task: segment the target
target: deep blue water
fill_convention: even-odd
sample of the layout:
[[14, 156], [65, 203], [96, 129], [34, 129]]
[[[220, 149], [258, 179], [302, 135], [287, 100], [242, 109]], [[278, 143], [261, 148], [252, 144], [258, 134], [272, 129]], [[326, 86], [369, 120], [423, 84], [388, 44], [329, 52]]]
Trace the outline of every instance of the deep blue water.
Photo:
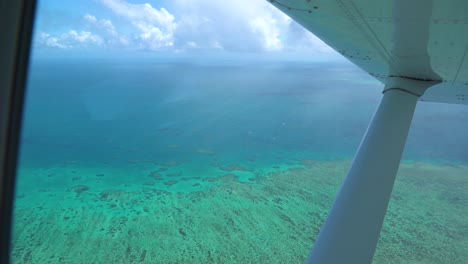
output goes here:
[[[183, 160], [199, 149], [215, 152], [218, 159], [237, 159], [259, 154], [266, 158], [281, 157], [320, 159], [348, 159], [352, 157], [381, 97], [382, 85], [349, 63], [319, 63], [205, 60], [202, 64], [190, 60], [153, 59], [130, 60], [35, 59], [31, 63], [22, 138], [22, 164], [43, 166], [72, 161], [112, 163], [116, 166], [131, 160]], [[418, 105], [403, 159], [434, 161], [446, 163], [468, 163], [468, 138], [465, 133], [468, 129], [468, 106], [452, 105], [422, 102]], [[177, 145], [173, 150], [168, 145]]]

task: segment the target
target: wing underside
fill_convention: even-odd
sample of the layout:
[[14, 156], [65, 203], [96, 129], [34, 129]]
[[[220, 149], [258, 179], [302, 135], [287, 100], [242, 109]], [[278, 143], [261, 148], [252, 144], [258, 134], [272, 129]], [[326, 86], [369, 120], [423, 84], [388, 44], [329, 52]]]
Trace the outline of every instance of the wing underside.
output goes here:
[[416, 0], [412, 1], [396, 0], [385, 0], [381, 1], [363, 0], [268, 0], [275, 6], [281, 10], [352, 62], [385, 84], [388, 78], [395, 76], [421, 80], [436, 80], [442, 82], [427, 90], [420, 100], [427, 101], [463, 104], [468, 104], [468, 29], [468, 1], [458, 0]]

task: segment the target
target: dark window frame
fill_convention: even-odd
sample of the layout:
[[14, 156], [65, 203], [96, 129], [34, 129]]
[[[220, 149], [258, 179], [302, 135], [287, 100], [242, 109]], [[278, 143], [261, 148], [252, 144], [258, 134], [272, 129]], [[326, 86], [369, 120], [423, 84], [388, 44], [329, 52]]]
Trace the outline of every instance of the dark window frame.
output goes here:
[[0, 263], [9, 263], [11, 230], [14, 194], [18, 153], [24, 98], [33, 28], [36, 4], [36, 0], [0, 0], [0, 120], [0, 231]]

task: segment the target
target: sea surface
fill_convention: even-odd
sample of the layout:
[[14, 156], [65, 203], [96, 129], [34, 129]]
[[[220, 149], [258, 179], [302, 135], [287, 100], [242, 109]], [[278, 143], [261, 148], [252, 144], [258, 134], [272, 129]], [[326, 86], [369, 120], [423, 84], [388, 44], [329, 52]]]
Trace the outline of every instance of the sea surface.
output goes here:
[[[165, 57], [144, 59], [118, 58], [87, 59], [71, 58], [32, 58], [23, 123], [14, 213], [14, 223], [11, 258], [14, 263], [304, 263], [381, 97], [382, 85], [364, 72], [347, 62], [314, 62], [212, 57], [194, 59]], [[468, 263], [468, 106], [421, 102], [417, 108], [373, 263]]]

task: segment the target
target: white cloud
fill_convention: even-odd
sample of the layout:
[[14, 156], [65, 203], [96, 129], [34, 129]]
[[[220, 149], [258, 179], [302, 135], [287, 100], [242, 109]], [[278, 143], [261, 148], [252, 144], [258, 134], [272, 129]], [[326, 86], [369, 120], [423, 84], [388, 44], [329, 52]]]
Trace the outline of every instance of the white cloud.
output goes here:
[[91, 23], [96, 23], [98, 21], [96, 17], [92, 15], [88, 14], [87, 13], [84, 17], [85, 20]]
[[103, 41], [102, 40], [100, 36], [90, 33], [92, 32], [84, 31], [78, 32], [74, 30], [71, 30], [67, 33], [65, 33], [61, 35], [61, 39], [67, 41], [75, 42], [75, 41], [83, 44], [92, 43], [96, 44], [101, 45]]
[[55, 36], [53, 36], [48, 33], [44, 32], [40, 32], [38, 36], [38, 44], [48, 47], [54, 47], [64, 49], [68, 49], [78, 47], [85, 47], [97, 45], [100, 46], [104, 43], [101, 37], [92, 33], [88, 31], [82, 31], [78, 32], [74, 30], [69, 30], [71, 31]]
[[136, 38], [140, 47], [145, 49], [156, 50], [161, 48], [174, 46], [174, 38], [173, 33], [177, 26], [174, 20], [174, 16], [167, 11], [166, 9], [162, 8], [159, 10], [152, 7], [149, 3], [141, 4], [131, 4], [121, 0], [100, 0], [104, 5], [110, 9], [117, 15], [129, 21], [139, 32]]
[[130, 45], [130, 41], [127, 37], [122, 35], [117, 32], [115, 27], [111, 21], [107, 19], [97, 19], [94, 15], [87, 14], [82, 18], [90, 25], [92, 25], [94, 30], [100, 31], [101, 35], [105, 36], [106, 47], [125, 47]]
[[[313, 35], [266, 1], [262, 0], [242, 0], [230, 1], [208, 0], [174, 0], [171, 11], [175, 14], [178, 27], [174, 33], [176, 47], [182, 46], [187, 40], [197, 43], [198, 48], [212, 49], [216, 47], [229, 51], [306, 51], [312, 53], [335, 53], [327, 45]], [[216, 42], [216, 46], [211, 45]]]
[[217, 41], [212, 41], [209, 46], [214, 49], [217, 50], [224, 50], [224, 47]]
[[250, 26], [253, 33], [258, 35], [262, 44], [262, 47], [267, 51], [274, 51], [283, 49], [283, 44], [279, 37], [280, 33], [279, 29], [276, 25], [276, 20], [271, 17], [256, 17], [250, 21]]
[[84, 20], [90, 24], [94, 25], [104, 30], [110, 34], [113, 35], [117, 35], [117, 33], [113, 24], [110, 20], [104, 19], [98, 19], [94, 16], [89, 14], [87, 14], [83, 16]]
[[[176, 46], [188, 39], [197, 43], [201, 48], [212, 49], [213, 47], [222, 48], [229, 51], [247, 51], [278, 50], [282, 46], [281, 41], [276, 35], [271, 38], [270, 32], [274, 35], [279, 32], [275, 27], [279, 25], [284, 15], [276, 10], [270, 5], [262, 0], [244, 0], [230, 1], [208, 0], [201, 1], [197, 0], [174, 0], [172, 10], [176, 14], [178, 27], [175, 33]], [[274, 25], [267, 25], [270, 21]], [[261, 24], [264, 20], [269, 22]], [[214, 47], [212, 43], [217, 43]]]
[[178, 51], [189, 50], [220, 50], [232, 52], [285, 51], [295, 51], [327, 56], [336, 53], [324, 43], [297, 23], [264, 0], [241, 0], [231, 1], [209, 0], [180, 0], [164, 1], [165, 7], [155, 7], [148, 3], [136, 4], [130, 3], [125, 0], [98, 0], [98, 2], [112, 12], [105, 19], [93, 14], [81, 14], [82, 20], [80, 24], [75, 23], [74, 27], [80, 30], [70, 30], [63, 34], [57, 33], [53, 34], [46, 30], [37, 36], [37, 42], [44, 46], [66, 49], [93, 45], [98, 47], [119, 49], [168, 50]]
[[45, 32], [39, 32], [38, 35], [37, 40], [38, 44], [43, 46], [50, 47], [59, 48], [64, 49], [71, 48], [71, 46], [66, 45], [62, 43], [61, 42], [58, 37], [54, 37], [49, 34]]

